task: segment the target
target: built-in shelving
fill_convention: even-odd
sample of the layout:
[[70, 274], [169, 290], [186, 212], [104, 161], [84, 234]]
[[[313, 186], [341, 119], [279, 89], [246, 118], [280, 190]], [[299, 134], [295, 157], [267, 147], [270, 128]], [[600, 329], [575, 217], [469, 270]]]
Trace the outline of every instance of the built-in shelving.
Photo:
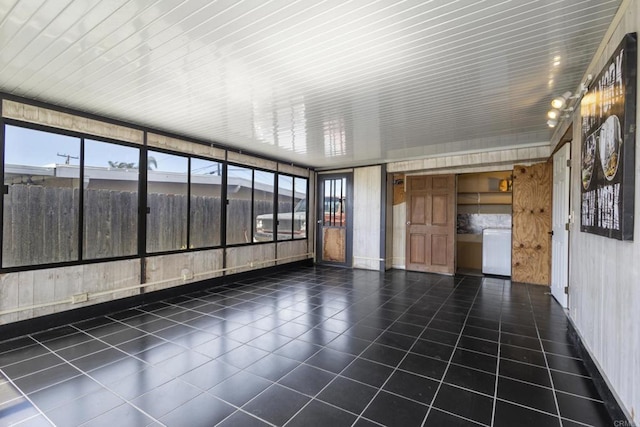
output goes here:
[[457, 255], [457, 268], [472, 271], [482, 271], [482, 227], [497, 227], [510, 226], [510, 216], [512, 212], [512, 201], [511, 180], [512, 170], [481, 173], [463, 174], [458, 176], [457, 195], [458, 230], [456, 247]]

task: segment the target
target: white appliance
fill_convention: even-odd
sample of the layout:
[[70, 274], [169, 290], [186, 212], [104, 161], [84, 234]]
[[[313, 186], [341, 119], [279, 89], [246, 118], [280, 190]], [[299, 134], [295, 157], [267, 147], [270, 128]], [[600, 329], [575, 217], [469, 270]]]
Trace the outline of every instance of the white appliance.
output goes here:
[[511, 276], [511, 229], [488, 228], [483, 230], [482, 263], [482, 274], [489, 274], [507, 276]]

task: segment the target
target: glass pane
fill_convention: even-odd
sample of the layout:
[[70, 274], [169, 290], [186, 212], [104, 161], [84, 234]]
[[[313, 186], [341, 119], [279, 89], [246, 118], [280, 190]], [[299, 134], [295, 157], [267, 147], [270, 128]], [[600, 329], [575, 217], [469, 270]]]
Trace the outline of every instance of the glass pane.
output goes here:
[[293, 177], [285, 175], [278, 175], [278, 215], [277, 240], [287, 240], [292, 239], [293, 225]]
[[294, 202], [295, 206], [294, 211], [294, 232], [293, 237], [302, 239], [307, 237], [307, 213], [306, 209], [307, 193], [307, 179], [305, 178], [296, 177], [294, 180]]
[[4, 194], [3, 236], [2, 267], [12, 267], [71, 261], [78, 260], [79, 200], [79, 171], [80, 139], [62, 135], [11, 126], [5, 126], [4, 184], [8, 187], [8, 194]]
[[275, 173], [256, 170], [254, 173], [254, 215], [256, 219], [255, 226], [254, 241], [273, 241], [273, 224], [274, 202], [274, 187]]
[[321, 260], [329, 262], [345, 263], [347, 259], [347, 243], [345, 205], [347, 185], [346, 187], [346, 178], [330, 178], [322, 179], [323, 188], [321, 193], [322, 199], [318, 212], [322, 227], [320, 231], [321, 247]]
[[221, 205], [222, 164], [214, 161], [191, 158], [191, 196], [190, 215], [190, 248], [197, 248], [219, 246], [221, 242]]
[[249, 243], [252, 241], [251, 232], [252, 221], [251, 208], [253, 169], [247, 168], [229, 164], [228, 166], [227, 187], [227, 223], [226, 232], [227, 244], [231, 245], [234, 244]]
[[346, 222], [345, 199], [346, 201], [346, 179], [340, 178], [342, 179], [329, 179], [324, 181], [324, 212], [322, 220], [323, 225], [327, 226], [340, 227], [345, 226]]
[[155, 252], [186, 249], [187, 245], [187, 231], [188, 159], [185, 157], [164, 153], [148, 151], [148, 170], [147, 207], [149, 211], [147, 218], [147, 239], [146, 246], [147, 252]]
[[138, 241], [138, 194], [139, 174], [138, 165], [140, 149], [92, 140], [85, 140], [84, 161], [84, 206], [83, 259], [90, 259], [116, 257], [136, 254]]

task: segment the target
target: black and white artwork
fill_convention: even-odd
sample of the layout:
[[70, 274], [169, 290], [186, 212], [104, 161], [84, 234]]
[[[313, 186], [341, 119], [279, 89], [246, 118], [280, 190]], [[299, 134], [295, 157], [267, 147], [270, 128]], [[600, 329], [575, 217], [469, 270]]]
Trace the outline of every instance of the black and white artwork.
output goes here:
[[637, 39], [635, 33], [626, 35], [623, 40], [589, 88], [580, 105], [581, 119], [581, 231], [600, 235], [620, 240], [632, 240], [634, 223], [635, 151], [635, 127], [637, 63], [636, 59]]

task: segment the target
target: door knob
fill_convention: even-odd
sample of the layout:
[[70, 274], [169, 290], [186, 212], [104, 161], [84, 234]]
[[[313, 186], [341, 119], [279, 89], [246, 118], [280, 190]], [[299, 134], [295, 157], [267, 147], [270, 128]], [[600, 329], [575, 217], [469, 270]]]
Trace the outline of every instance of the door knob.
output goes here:
[[411, 223], [412, 222], [408, 221], [407, 220], [406, 225], [411, 225]]

